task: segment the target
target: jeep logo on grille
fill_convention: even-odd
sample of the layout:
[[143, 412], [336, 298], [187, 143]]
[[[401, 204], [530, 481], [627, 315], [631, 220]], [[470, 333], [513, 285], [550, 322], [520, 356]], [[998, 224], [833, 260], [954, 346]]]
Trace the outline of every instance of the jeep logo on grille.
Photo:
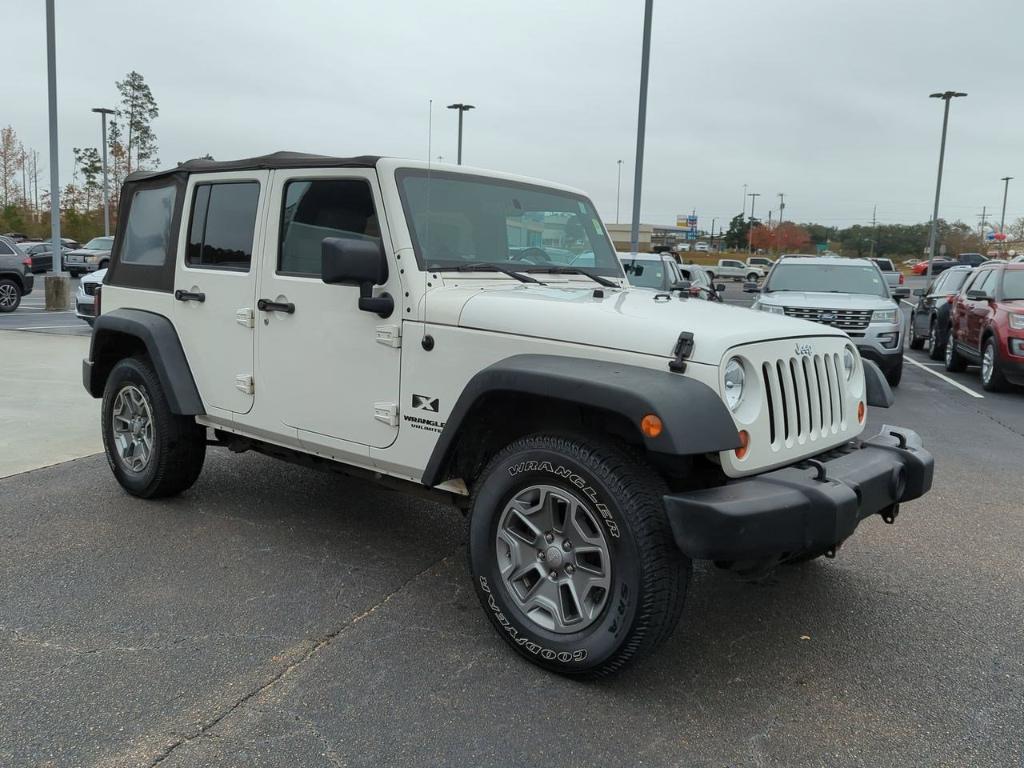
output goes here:
[[811, 355], [813, 351], [812, 345], [808, 344], [801, 344], [797, 343], [795, 346], [795, 351], [796, 355], [800, 356], [804, 356]]
[[834, 322], [837, 318], [837, 314], [833, 312], [821, 312], [819, 315], [819, 320], [825, 322]]

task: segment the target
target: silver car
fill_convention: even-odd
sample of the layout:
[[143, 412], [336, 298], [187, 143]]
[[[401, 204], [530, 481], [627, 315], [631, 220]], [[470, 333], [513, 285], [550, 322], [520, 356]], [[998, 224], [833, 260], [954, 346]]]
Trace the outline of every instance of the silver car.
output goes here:
[[64, 262], [67, 272], [76, 277], [88, 272], [94, 272], [108, 267], [114, 237], [102, 236], [94, 238], [85, 244], [82, 248], [71, 251], [65, 255]]
[[747, 283], [745, 291], [760, 293], [753, 309], [819, 322], [845, 331], [858, 349], [862, 357], [878, 364], [890, 385], [895, 386], [900, 382], [903, 365], [903, 324], [899, 301], [909, 296], [909, 290], [890, 287], [876, 264], [869, 260], [831, 257], [784, 257], [775, 265], [760, 289], [753, 283]]
[[95, 308], [96, 294], [102, 284], [107, 271], [103, 269], [83, 276], [79, 282], [75, 297], [75, 306], [76, 316], [92, 326], [96, 315]]

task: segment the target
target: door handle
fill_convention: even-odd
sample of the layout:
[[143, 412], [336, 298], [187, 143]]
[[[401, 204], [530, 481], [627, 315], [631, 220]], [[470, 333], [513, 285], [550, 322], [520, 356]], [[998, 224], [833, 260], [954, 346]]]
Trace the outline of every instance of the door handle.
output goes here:
[[257, 307], [260, 311], [269, 312], [281, 312], [294, 315], [295, 309], [294, 303], [288, 302], [278, 302], [260, 298], [257, 303]]
[[205, 302], [205, 293], [201, 292], [194, 292], [177, 289], [174, 294], [175, 299], [179, 301], [195, 301], [201, 303]]

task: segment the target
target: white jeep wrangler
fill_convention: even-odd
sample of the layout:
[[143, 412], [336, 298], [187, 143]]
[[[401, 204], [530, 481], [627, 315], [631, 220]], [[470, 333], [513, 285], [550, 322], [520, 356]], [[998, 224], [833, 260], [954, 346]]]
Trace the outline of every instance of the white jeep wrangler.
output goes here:
[[835, 551], [865, 517], [878, 513], [892, 523], [902, 502], [922, 496], [931, 486], [933, 462], [915, 432], [895, 427], [862, 441], [867, 404], [890, 405], [892, 395], [877, 368], [861, 359], [845, 333], [822, 325], [687, 298], [630, 289], [605, 228], [588, 198], [573, 189], [502, 174], [374, 157], [337, 158], [279, 153], [235, 162], [191, 161], [166, 172], [132, 174], [125, 184], [110, 267], [98, 295], [90, 353], [83, 365], [84, 386], [102, 402], [102, 437], [113, 475], [128, 492], [147, 499], [180, 493], [196, 482], [209, 444], [255, 451], [445, 499], [468, 513], [470, 571], [485, 612], [512, 648], [550, 670], [577, 676], [606, 675], [654, 648], [670, 634], [680, 614], [693, 559], [702, 557], [746, 574]]

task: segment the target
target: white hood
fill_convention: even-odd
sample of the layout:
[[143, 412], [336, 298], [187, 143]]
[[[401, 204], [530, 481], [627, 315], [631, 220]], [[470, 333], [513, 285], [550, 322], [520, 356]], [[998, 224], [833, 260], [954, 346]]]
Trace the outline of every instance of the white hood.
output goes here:
[[636, 352], [670, 358], [680, 333], [687, 330], [694, 334], [694, 350], [689, 360], [717, 366], [727, 349], [745, 343], [798, 337], [845, 336], [842, 332], [814, 323], [697, 299], [682, 299], [677, 296], [656, 301], [654, 291], [603, 289], [604, 298], [594, 297], [596, 286], [584, 287], [577, 284], [539, 286], [518, 284], [469, 287], [461, 280], [459, 287], [439, 287], [429, 292], [424, 302], [427, 322]]

